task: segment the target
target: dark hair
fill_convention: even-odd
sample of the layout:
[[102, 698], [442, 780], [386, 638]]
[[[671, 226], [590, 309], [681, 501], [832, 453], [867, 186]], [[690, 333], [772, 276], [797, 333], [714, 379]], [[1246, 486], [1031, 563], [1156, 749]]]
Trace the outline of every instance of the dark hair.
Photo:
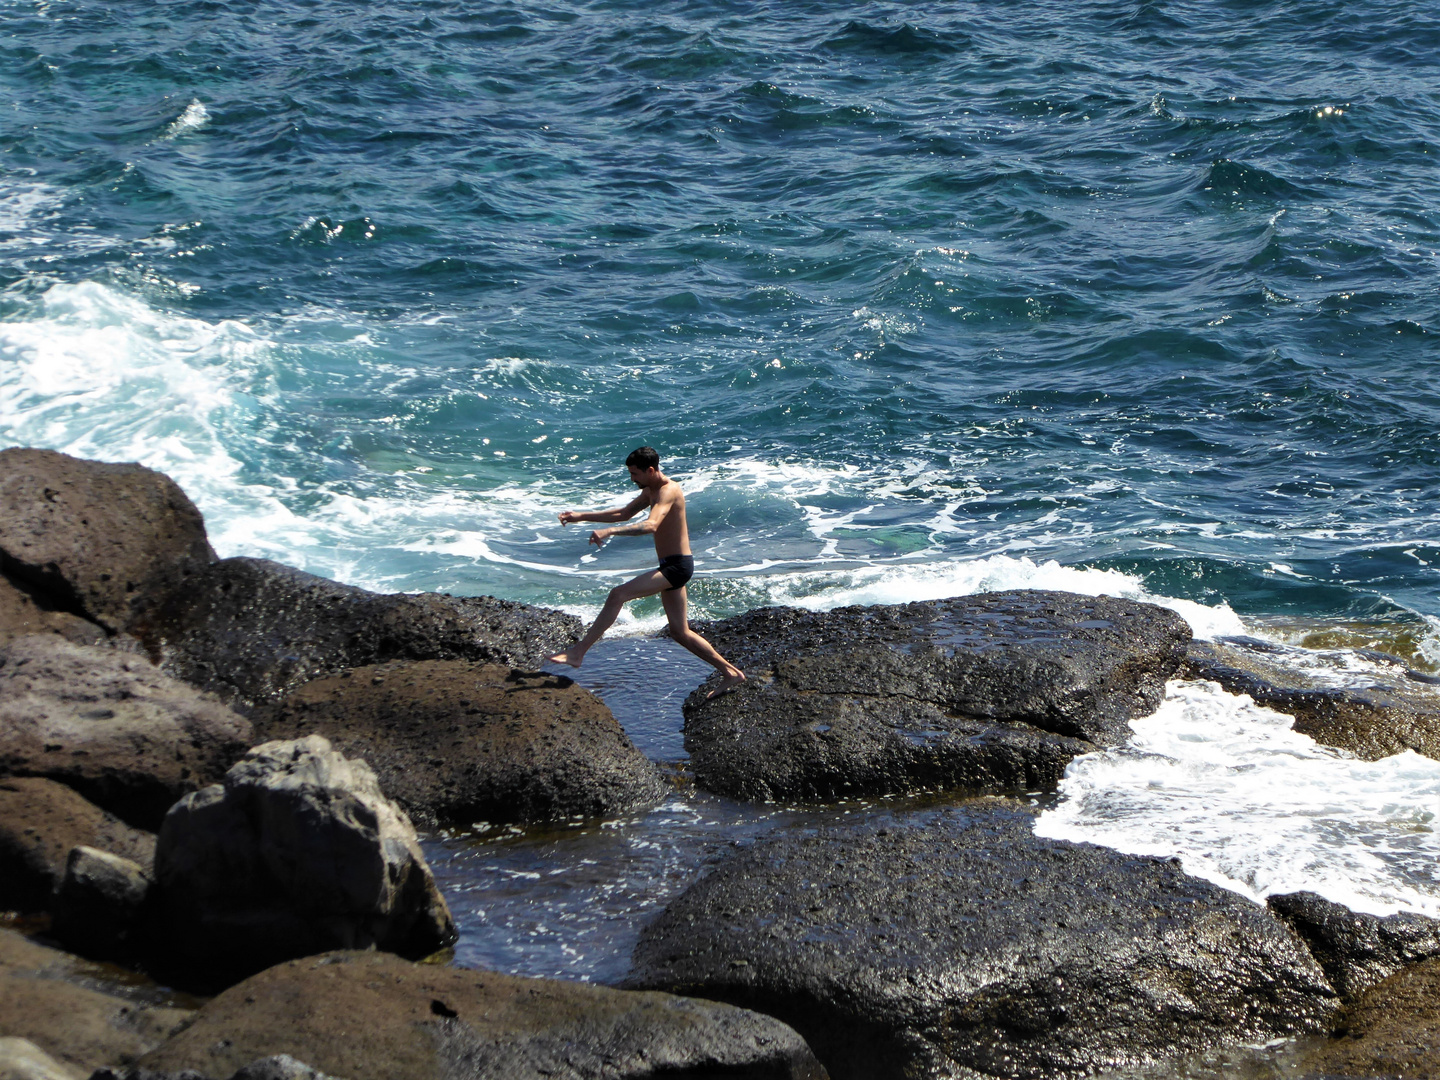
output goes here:
[[630, 453], [627, 457], [625, 463], [627, 467], [634, 467], [642, 471], [652, 468], [658, 468], [660, 459], [657, 451], [649, 446], [641, 446]]

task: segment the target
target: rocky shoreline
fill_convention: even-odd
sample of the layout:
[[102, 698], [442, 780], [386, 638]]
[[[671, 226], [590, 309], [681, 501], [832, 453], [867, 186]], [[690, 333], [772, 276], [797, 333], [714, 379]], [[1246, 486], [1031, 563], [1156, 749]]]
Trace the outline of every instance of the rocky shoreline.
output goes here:
[[1057, 1078], [1154, 1066], [1224, 1045], [1306, 1035], [1316, 1040], [1304, 1076], [1405, 1077], [1440, 1074], [1440, 924], [1413, 915], [1374, 919], [1305, 893], [1271, 898], [1266, 908], [1184, 874], [1176, 862], [1035, 837], [1022, 792], [1054, 788], [1072, 757], [1125, 742], [1128, 720], [1154, 712], [1171, 677], [1205, 678], [1296, 715], [1296, 730], [1370, 760], [1405, 749], [1440, 758], [1440, 714], [1426, 676], [1403, 668], [1356, 688], [1306, 680], [1269, 658], [1263, 641], [1195, 642], [1174, 612], [1132, 601], [1021, 591], [822, 613], [766, 608], [702, 627], [752, 678], [740, 691], [707, 701], [702, 686], [685, 704], [685, 737], [697, 785], [728, 798], [765, 802], [942, 792], [953, 804], [890, 821], [775, 834], [733, 851], [644, 927], [629, 976], [615, 988], [454, 968], [444, 963], [457, 930], [423, 855], [415, 827], [607, 818], [656, 805], [666, 784], [600, 701], [567, 678], [538, 672], [541, 658], [579, 635], [572, 615], [489, 598], [374, 594], [260, 559], [217, 559], [198, 511], [170, 478], [146, 469], [18, 448], [0, 452], [0, 912], [0, 1077], [159, 1080], [458, 1077]]

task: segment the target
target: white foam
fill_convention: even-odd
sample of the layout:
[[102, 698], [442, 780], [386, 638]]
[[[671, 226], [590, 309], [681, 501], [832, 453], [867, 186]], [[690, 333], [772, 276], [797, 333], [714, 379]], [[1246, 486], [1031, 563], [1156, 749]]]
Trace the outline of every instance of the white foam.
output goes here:
[[57, 209], [63, 202], [63, 192], [49, 185], [35, 181], [0, 178], [0, 247], [12, 247], [44, 244], [49, 242], [49, 236], [36, 228], [37, 222]]
[[1038, 819], [1037, 835], [1099, 844], [1129, 853], [1179, 857], [1186, 871], [1258, 900], [1272, 894], [1309, 890], [1358, 911], [1382, 915], [1404, 910], [1440, 917], [1440, 840], [1434, 825], [1440, 806], [1440, 763], [1408, 751], [1373, 763], [1322, 747], [1292, 730], [1292, 719], [1208, 682], [1171, 682], [1161, 708], [1152, 717], [1130, 722], [1134, 735], [1126, 746], [1073, 760], [1060, 787], [1061, 802]]
[[210, 115], [204, 104], [194, 98], [186, 108], [167, 128], [161, 138], [169, 140], [204, 126], [210, 120]]

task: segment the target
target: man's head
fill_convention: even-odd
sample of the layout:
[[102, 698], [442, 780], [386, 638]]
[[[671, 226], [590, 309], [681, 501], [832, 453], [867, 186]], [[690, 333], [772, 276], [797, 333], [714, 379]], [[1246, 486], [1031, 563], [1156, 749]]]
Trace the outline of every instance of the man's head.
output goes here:
[[642, 487], [652, 485], [659, 471], [659, 456], [656, 450], [648, 446], [642, 446], [632, 451], [627, 457], [625, 463], [630, 472], [632, 481]]

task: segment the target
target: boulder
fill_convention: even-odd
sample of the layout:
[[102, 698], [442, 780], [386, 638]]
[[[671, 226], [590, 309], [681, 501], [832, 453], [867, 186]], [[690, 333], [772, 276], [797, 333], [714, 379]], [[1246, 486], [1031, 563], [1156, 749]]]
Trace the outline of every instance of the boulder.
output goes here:
[[[256, 1060], [236, 1071], [228, 1080], [338, 1080], [326, 1074], [322, 1073], [286, 1054], [278, 1054]], [[93, 1074], [88, 1080], [212, 1080], [194, 1069], [182, 1069], [178, 1071], [161, 1071], [145, 1068], [132, 1067], [119, 1069], [102, 1069]]]
[[1036, 838], [1033, 814], [1016, 802], [985, 801], [860, 825], [780, 831], [736, 852], [675, 900], [642, 933], [625, 986], [699, 996], [765, 1012], [795, 1027], [836, 1080], [926, 1076], [1061, 1077], [1152, 1063], [1215, 1046], [1325, 1031], [1337, 1006], [1334, 991], [1301, 940], [1257, 904], [1180, 871], [1178, 861], [1126, 855], [1096, 846]]
[[112, 633], [126, 630], [144, 618], [152, 607], [215, 559], [198, 509], [170, 478], [137, 464], [113, 464], [77, 459], [55, 451], [18, 448], [0, 451], [0, 570], [46, 597], [50, 607], [88, 619]]
[[365, 761], [344, 759], [319, 735], [293, 741], [265, 743], [250, 750], [226, 775], [223, 783], [186, 796], [167, 814], [160, 832], [155, 861], [158, 920], [164, 933], [162, 966], [172, 978], [192, 987], [224, 985], [282, 960], [337, 948], [377, 948], [420, 959], [455, 942], [456, 934], [450, 913], [434, 882], [408, 817], [384, 795]]
[[27, 1039], [64, 1066], [85, 1077], [100, 1067], [132, 1064], [141, 1054], [160, 1044], [191, 1012], [158, 1003], [165, 997], [132, 976], [128, 988], [116, 983], [104, 967], [32, 942], [13, 930], [0, 928], [0, 1037]]
[[664, 791], [655, 768], [633, 745], [605, 704], [568, 678], [467, 661], [398, 661], [356, 669], [310, 682], [285, 699], [272, 713], [256, 715], [257, 734], [270, 739], [296, 738], [315, 731], [349, 757], [362, 757], [375, 771], [386, 794], [397, 800], [414, 819], [425, 823], [528, 822], [614, 815], [657, 804]]
[[202, 1008], [192, 1024], [141, 1060], [142, 1067], [161, 1071], [194, 1070], [211, 1077], [226, 1077], [257, 1057], [285, 1053], [333, 1076], [395, 1080], [557, 1080], [742, 1076], [756, 1080], [798, 1080], [823, 1076], [800, 1037], [778, 1021], [729, 1006], [653, 993], [628, 993], [588, 984], [528, 978], [410, 963], [383, 953], [338, 952], [280, 964], [224, 992]]
[[454, 597], [442, 594], [376, 594], [264, 560], [236, 557], [213, 564], [168, 605], [147, 629], [146, 642], [161, 654], [163, 667], [179, 678], [215, 693], [242, 710], [286, 695], [312, 679], [350, 668], [399, 659], [466, 659], [536, 669], [548, 653], [557, 651], [579, 635], [579, 619], [561, 612], [488, 597]]
[[1307, 944], [1336, 989], [1346, 1001], [1355, 999], [1365, 990], [1412, 963], [1440, 954], [1440, 921], [1405, 912], [1385, 917], [1359, 913], [1310, 892], [1269, 896], [1266, 904], [1272, 912], [1287, 923]]
[[69, 612], [52, 608], [32, 591], [0, 575], [0, 644], [31, 634], [57, 634], [74, 643], [91, 645], [104, 643], [110, 637], [101, 626]]
[[89, 958], [99, 960], [124, 960], [138, 954], [143, 910], [152, 882], [146, 870], [134, 861], [90, 847], [77, 846], [69, 854], [65, 875], [55, 895], [53, 907], [52, 933], [65, 947]]
[[25, 1039], [5, 1037], [0, 1039], [0, 1080], [83, 1080], [79, 1073], [55, 1060], [33, 1043]]
[[714, 792], [745, 799], [829, 798], [947, 788], [991, 792], [1053, 787], [1073, 756], [1127, 740], [1129, 720], [1155, 711], [1191, 637], [1187, 623], [1170, 610], [1130, 601], [1053, 592], [1018, 590], [901, 605], [845, 608], [827, 612], [768, 607], [698, 628], [725, 656], [746, 670], [749, 681], [731, 693], [706, 699], [713, 678], [685, 702], [685, 735], [697, 783]]
[[169, 677], [144, 658], [105, 648], [75, 645], [56, 636], [31, 635], [0, 646], [0, 776], [44, 776], [70, 785], [92, 802], [138, 827], [155, 828], [176, 798], [218, 780], [250, 741], [250, 723], [211, 698]]
[[1213, 642], [1193, 642], [1183, 665], [1184, 677], [1215, 681], [1231, 693], [1250, 695], [1257, 703], [1295, 717], [1293, 729], [1323, 745], [1345, 750], [1369, 762], [1410, 750], [1440, 761], [1440, 698], [1429, 676], [1408, 669], [1401, 660], [1375, 653], [1368, 654], [1376, 663], [1376, 670], [1344, 677], [1315, 663], [1316, 653], [1250, 638], [1228, 638]]
[[82, 844], [120, 855], [147, 869], [153, 865], [155, 835], [132, 828], [99, 808], [62, 783], [38, 777], [13, 777], [0, 780], [0, 910], [37, 911], [49, 909], [53, 893], [65, 875], [66, 861], [71, 849]]
[[1440, 957], [1433, 957], [1399, 971], [1362, 993], [1358, 1001], [1347, 1008], [1333, 1040], [1306, 1061], [1306, 1077], [1417, 1080], [1440, 1076]]

